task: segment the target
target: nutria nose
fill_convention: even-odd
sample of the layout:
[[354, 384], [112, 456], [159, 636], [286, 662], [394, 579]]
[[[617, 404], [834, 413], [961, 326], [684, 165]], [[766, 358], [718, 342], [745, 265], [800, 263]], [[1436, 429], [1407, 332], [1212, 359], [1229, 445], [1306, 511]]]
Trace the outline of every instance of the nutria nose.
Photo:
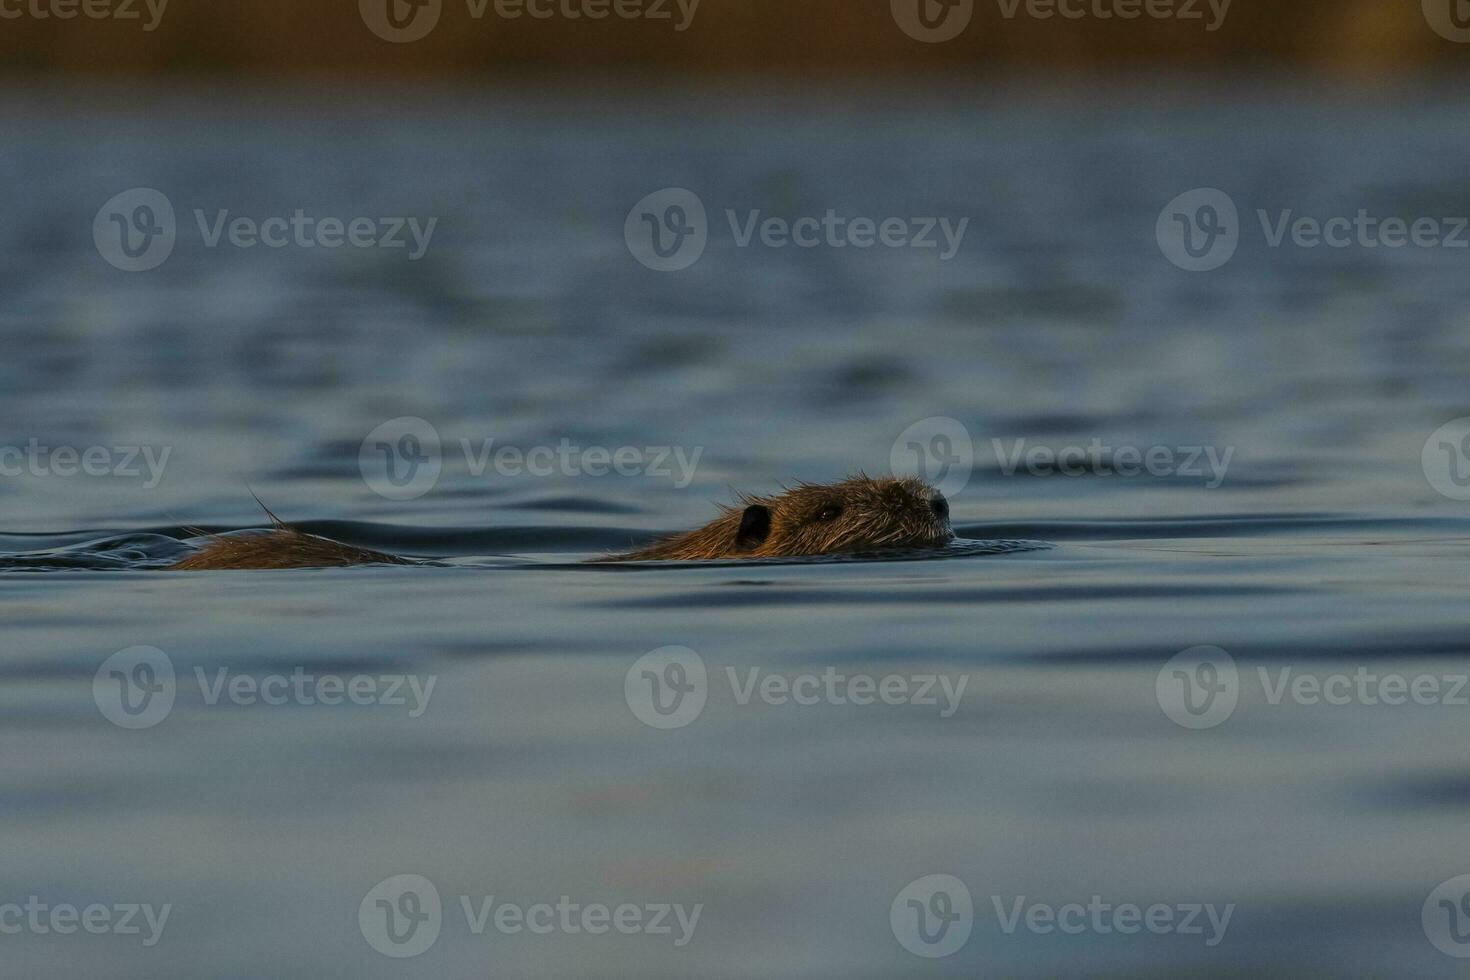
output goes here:
[[932, 510], [936, 517], [942, 520], [948, 519], [950, 511], [949, 505], [947, 499], [941, 494], [937, 494], [929, 499], [929, 503]]

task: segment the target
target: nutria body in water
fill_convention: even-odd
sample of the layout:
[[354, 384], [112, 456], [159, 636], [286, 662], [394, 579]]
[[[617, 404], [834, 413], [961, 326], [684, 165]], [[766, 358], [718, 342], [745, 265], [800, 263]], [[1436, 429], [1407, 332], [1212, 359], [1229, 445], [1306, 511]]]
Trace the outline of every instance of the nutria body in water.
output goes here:
[[171, 570], [238, 570], [339, 567], [375, 564], [409, 565], [409, 561], [389, 554], [353, 547], [325, 538], [304, 533], [286, 524], [266, 509], [271, 525], [270, 529], [227, 536], [211, 535], [209, 543], [192, 555], [167, 567]]
[[[770, 497], [741, 496], [739, 506], [723, 507], [723, 515], [701, 528], [658, 541], [648, 547], [599, 559], [610, 562], [661, 560], [722, 560], [791, 557], [939, 547], [953, 540], [947, 500], [940, 493], [919, 479], [875, 479], [859, 476], [831, 485], [801, 484]], [[371, 564], [413, 564], [404, 558], [349, 546], [296, 530], [267, 512], [273, 524], [269, 530], [228, 536], [214, 536], [201, 550], [169, 567], [176, 570], [272, 569], [349, 566]]]

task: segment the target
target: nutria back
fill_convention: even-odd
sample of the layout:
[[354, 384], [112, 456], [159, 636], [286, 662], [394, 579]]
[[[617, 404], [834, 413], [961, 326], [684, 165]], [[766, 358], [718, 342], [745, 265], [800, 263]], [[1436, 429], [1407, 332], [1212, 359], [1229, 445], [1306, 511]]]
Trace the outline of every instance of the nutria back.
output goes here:
[[246, 533], [216, 538], [196, 553], [169, 566], [169, 570], [189, 571], [342, 567], [371, 564], [407, 565], [412, 563], [396, 556], [350, 546], [288, 528]]
[[169, 566], [168, 570], [198, 571], [203, 570], [254, 570], [341, 567], [374, 564], [408, 565], [413, 562], [388, 554], [354, 547], [325, 538], [305, 533], [285, 523], [261, 503], [271, 523], [270, 529], [230, 535], [208, 535], [210, 541], [197, 552]]

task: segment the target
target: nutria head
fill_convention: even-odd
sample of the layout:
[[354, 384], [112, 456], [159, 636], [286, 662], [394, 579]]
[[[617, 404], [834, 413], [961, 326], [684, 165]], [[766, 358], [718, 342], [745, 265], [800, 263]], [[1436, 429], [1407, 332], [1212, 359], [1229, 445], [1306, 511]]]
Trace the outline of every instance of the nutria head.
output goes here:
[[948, 503], [942, 494], [918, 478], [874, 479], [862, 475], [831, 485], [800, 484], [772, 497], [741, 496], [741, 506], [723, 508], [724, 515], [702, 528], [670, 538], [645, 549], [614, 557], [610, 560], [684, 560], [787, 557], [938, 547], [952, 541]]

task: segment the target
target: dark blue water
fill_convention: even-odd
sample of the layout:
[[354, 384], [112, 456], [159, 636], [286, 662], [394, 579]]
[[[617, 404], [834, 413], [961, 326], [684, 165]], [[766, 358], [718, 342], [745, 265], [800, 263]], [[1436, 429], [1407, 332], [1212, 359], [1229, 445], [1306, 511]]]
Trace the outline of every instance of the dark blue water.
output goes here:
[[[1444, 247], [1271, 247], [1255, 212], [1444, 219], [1470, 213], [1463, 100], [1406, 87], [1369, 97], [1290, 88], [1127, 90], [885, 86], [846, 92], [609, 86], [400, 92], [386, 97], [278, 91], [15, 91], [0, 102], [4, 220], [0, 222], [0, 444], [45, 461], [0, 478], [0, 685], [3, 904], [171, 906], [162, 934], [0, 934], [7, 975], [105, 977], [746, 977], [1322, 975], [1456, 975], [1462, 918], [1455, 876], [1470, 873], [1466, 693], [1470, 504], [1456, 498], [1460, 430], [1431, 434], [1470, 411], [1470, 252]], [[963, 545], [902, 560], [600, 567], [582, 561], [709, 520], [733, 495], [908, 463], [944, 484]], [[188, 575], [158, 570], [210, 533], [263, 525], [251, 492], [306, 530], [426, 560], [415, 567]], [[724, 213], [971, 219], [960, 249], [739, 246]], [[317, 217], [438, 219], [428, 249], [208, 246], [193, 214], [288, 218], [298, 207]], [[463, 910], [493, 903], [701, 907], [693, 932], [475, 929]], [[1155, 226], [1166, 203], [1194, 187], [1221, 188], [1239, 209], [1239, 251], [1213, 272], [1181, 272], [1160, 250]], [[623, 235], [630, 208], [668, 186], [694, 191], [709, 213], [709, 246], [687, 270], [658, 273], [634, 260]], [[150, 272], [122, 272], [102, 259], [91, 230], [104, 201], [134, 187], [157, 188], [176, 210], [174, 252]], [[423, 876], [441, 896], [437, 939], [412, 958], [381, 955], [387, 920], [426, 908], [375, 889], [398, 874]], [[490, 448], [639, 450], [622, 475], [479, 462]], [[702, 712], [666, 730], [640, 721], [642, 685], [689, 680], [690, 652], [705, 669]], [[251, 697], [251, 685], [294, 677], [374, 680], [383, 698], [359, 704]], [[781, 697], [782, 685], [829, 674], [908, 684], [904, 698]], [[1130, 903], [1180, 925], [1189, 905], [1232, 909], [1225, 929], [1115, 929]], [[439, 471], [415, 497], [384, 490], [381, 444]], [[1107, 906], [1075, 930], [1006, 924], [1018, 907]], [[116, 679], [154, 685], [137, 729], [107, 720]], [[922, 913], [969, 939], [942, 959], [903, 922]], [[434, 685], [422, 711], [389, 702], [381, 677]], [[1079, 450], [1072, 470], [1011, 464], [1019, 449]], [[951, 712], [916, 695], [924, 677], [965, 686]], [[973, 914], [919, 884], [930, 874], [963, 881]], [[1363, 674], [1376, 679], [1334, 704], [1310, 692]], [[55, 448], [94, 449], [98, 473], [72, 472]], [[1439, 693], [1393, 705], [1391, 674]], [[440, 444], [400, 443], [408, 417], [427, 421]], [[1115, 472], [1156, 448], [1154, 472]], [[210, 699], [221, 675], [244, 693]]]

